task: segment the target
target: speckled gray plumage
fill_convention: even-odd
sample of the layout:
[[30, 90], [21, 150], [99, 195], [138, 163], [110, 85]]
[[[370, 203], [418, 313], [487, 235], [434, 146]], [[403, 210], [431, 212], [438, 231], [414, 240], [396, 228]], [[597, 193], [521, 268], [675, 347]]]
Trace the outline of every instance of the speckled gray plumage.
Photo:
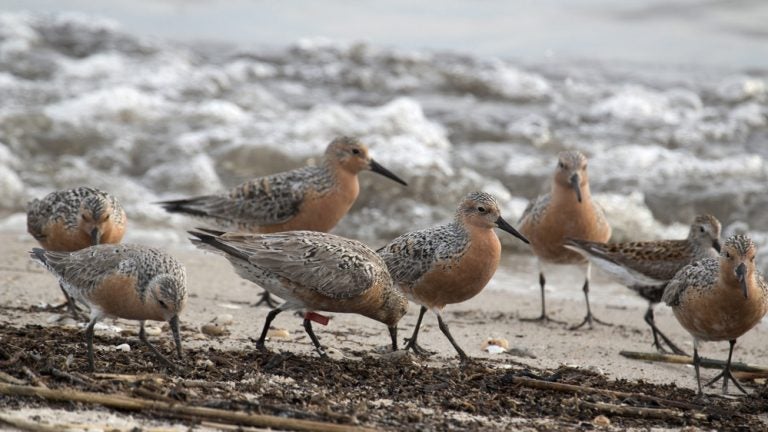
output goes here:
[[76, 229], [80, 222], [80, 210], [83, 205], [92, 212], [97, 219], [99, 214], [107, 209], [111, 209], [110, 218], [113, 224], [121, 225], [125, 223], [123, 208], [115, 197], [101, 190], [89, 187], [80, 187], [71, 189], [53, 192], [41, 199], [34, 199], [27, 204], [27, 224], [28, 232], [39, 241], [45, 238], [44, 229], [47, 224], [60, 221], [69, 229]]
[[699, 215], [694, 219], [686, 239], [672, 240], [639, 241], [607, 244], [576, 239], [570, 239], [567, 243], [578, 247], [593, 258], [592, 262], [600, 268], [609, 263], [628, 269], [647, 278], [659, 282], [653, 284], [641, 283], [627, 284], [628, 287], [653, 304], [660, 302], [667, 284], [680, 269], [697, 260], [716, 257], [718, 253], [713, 247], [720, 235], [721, 223], [711, 215]]
[[[716, 287], [720, 276], [721, 258], [708, 258], [697, 261], [681, 269], [669, 283], [664, 292], [662, 299], [669, 306], [678, 306], [683, 295], [689, 289], [699, 290], [702, 294]], [[756, 247], [751, 239], [743, 235], [735, 235], [726, 240], [722, 254], [726, 254], [726, 247], [735, 248], [740, 254], [746, 254], [749, 249]], [[763, 293], [763, 300], [768, 299], [768, 287], [761, 272], [755, 269], [757, 283]]]
[[[403, 284], [414, 284], [438, 263], [449, 263], [460, 259], [469, 248], [470, 234], [462, 222], [462, 207], [460, 206], [455, 215], [454, 220], [450, 223], [403, 234], [376, 251], [384, 260], [394, 281]], [[471, 200], [481, 205], [485, 204], [490, 208], [498, 208], [498, 203], [491, 195], [481, 192], [473, 192], [466, 197], [465, 201]]]
[[[378, 283], [382, 283], [391, 288], [392, 284], [385, 264], [375, 252], [360, 242], [329, 234], [309, 231], [294, 231], [290, 232], [260, 235], [231, 233], [218, 236], [214, 239], [221, 245], [213, 246], [193, 239], [194, 243], [202, 248], [222, 253], [235, 267], [240, 275], [261, 285], [267, 290], [274, 282], [283, 280], [307, 288], [332, 299], [346, 299], [358, 296]], [[290, 297], [276, 293], [290, 302]]]
[[[182, 213], [202, 219], [219, 229], [237, 231], [258, 232], [260, 227], [285, 223], [298, 215], [306, 198], [310, 195], [314, 198], [321, 198], [339, 189], [339, 180], [337, 174], [339, 161], [348, 158], [350, 149], [359, 154], [366, 151], [362, 142], [354, 137], [342, 136], [334, 139], [326, 149], [323, 160], [318, 166], [300, 168], [254, 179], [241, 184], [222, 194], [201, 196], [185, 199], [159, 202], [168, 211], [174, 213]], [[293, 229], [303, 229], [301, 226]]]
[[205, 220], [222, 229], [249, 230], [255, 227], [286, 222], [297, 214], [306, 195], [310, 190], [321, 196], [330, 191], [335, 184], [332, 169], [326, 165], [306, 167], [251, 180], [241, 184], [224, 194], [203, 196], [163, 204], [168, 211], [186, 213]]
[[386, 264], [393, 279], [398, 283], [413, 284], [431, 269], [436, 263], [458, 259], [465, 253], [468, 248], [470, 236], [465, 227], [460, 222], [454, 221], [450, 223], [404, 234], [396, 238], [388, 244], [377, 251]]
[[[166, 292], [167, 298], [174, 298], [181, 304], [186, 297], [186, 272], [183, 266], [174, 258], [161, 250], [141, 245], [129, 244], [111, 245], [106, 244], [94, 246], [74, 252], [56, 252], [35, 248], [30, 256], [41, 263], [58, 278], [70, 295], [86, 303], [84, 295], [96, 289], [106, 277], [117, 275], [136, 278], [136, 292], [143, 303], [146, 299], [147, 291], [154, 279], [161, 277], [169, 277], [174, 280], [175, 292]], [[166, 284], [162, 284], [160, 289], [167, 289]]]

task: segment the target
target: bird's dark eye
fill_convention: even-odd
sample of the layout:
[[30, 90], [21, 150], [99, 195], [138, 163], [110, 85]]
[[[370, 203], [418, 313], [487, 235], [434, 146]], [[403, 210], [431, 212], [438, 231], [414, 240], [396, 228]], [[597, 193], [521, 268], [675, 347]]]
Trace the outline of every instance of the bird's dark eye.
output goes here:
[[169, 309], [168, 308], [167, 304], [163, 301], [162, 300], [158, 300], [159, 305], [163, 308], [165, 309]]
[[480, 206], [476, 209], [481, 213], [486, 213], [486, 211], [487, 211], [485, 207], [481, 206]]
[[559, 162], [558, 165], [559, 168], [564, 169], [565, 167], [565, 166], [563, 162]]
[[361, 153], [359, 149], [353, 149], [352, 152], [353, 154], [358, 155]]
[[87, 218], [85, 214], [82, 214], [81, 217], [83, 220], [86, 220]]
[[705, 228], [704, 227], [700, 227], [700, 232], [703, 233], [705, 232]]
[[731, 256], [729, 252], [726, 252], [725, 254], [726, 258], [731, 258]]

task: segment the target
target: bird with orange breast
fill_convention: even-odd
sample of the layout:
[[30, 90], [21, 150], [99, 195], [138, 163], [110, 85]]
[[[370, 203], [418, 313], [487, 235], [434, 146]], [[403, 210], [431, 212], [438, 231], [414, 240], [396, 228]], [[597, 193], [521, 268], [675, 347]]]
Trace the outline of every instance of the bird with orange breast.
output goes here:
[[[53, 192], [41, 199], [35, 199], [28, 203], [27, 214], [27, 230], [40, 244], [45, 250], [71, 252], [94, 245], [120, 243], [125, 232], [127, 220], [124, 209], [115, 197], [103, 191], [88, 187], [80, 187], [71, 189]], [[77, 317], [77, 307], [63, 287], [61, 287], [66, 299], [65, 303], [61, 305], [69, 308], [73, 315]]]
[[56, 252], [35, 248], [30, 253], [31, 258], [45, 267], [57, 278], [70, 297], [88, 305], [90, 309], [90, 321], [86, 329], [86, 336], [89, 370], [95, 370], [93, 348], [94, 327], [97, 322], [106, 317], [140, 320], [139, 338], [162, 363], [173, 369], [174, 365], [146, 339], [145, 320], [168, 321], [174, 338], [178, 357], [182, 357], [179, 329], [179, 315], [185, 306], [187, 297], [185, 268], [176, 260], [161, 250], [144, 246], [127, 244], [113, 245], [94, 245], [74, 252]]
[[[177, 200], [159, 202], [168, 212], [185, 214], [202, 219], [217, 229], [224, 231], [237, 231], [261, 234], [300, 230], [327, 232], [334, 228], [341, 218], [349, 211], [359, 194], [358, 172], [365, 170], [376, 172], [403, 185], [408, 184], [371, 158], [367, 146], [355, 137], [342, 136], [336, 138], [327, 146], [323, 160], [318, 166], [305, 167], [254, 179], [241, 184], [224, 193]], [[271, 307], [277, 306], [271, 299], [269, 292], [265, 291], [257, 304], [265, 303]]]
[[440, 329], [457, 352], [462, 363], [470, 359], [454, 339], [440, 314], [446, 305], [464, 302], [480, 293], [496, 271], [500, 260], [501, 244], [493, 228], [506, 231], [527, 243], [529, 241], [502, 218], [497, 201], [489, 194], [482, 192], [472, 192], [464, 198], [457, 209], [454, 220], [446, 224], [404, 234], [377, 251], [386, 264], [394, 282], [407, 298], [421, 306], [419, 315], [413, 334], [405, 347], [421, 355], [426, 352], [416, 342], [423, 316], [428, 309], [435, 313]]
[[533, 320], [551, 320], [546, 313], [544, 263], [559, 264], [586, 264], [585, 281], [583, 287], [587, 309], [587, 313], [583, 321], [571, 329], [577, 329], [586, 324], [591, 328], [593, 322], [606, 324], [594, 317], [591, 311], [589, 300], [590, 262], [581, 255], [564, 247], [564, 242], [569, 238], [598, 242], [607, 242], [611, 235], [611, 228], [601, 207], [591, 197], [587, 167], [587, 158], [579, 151], [564, 151], [559, 154], [550, 193], [540, 196], [529, 204], [521, 217], [518, 230], [530, 240], [531, 248], [538, 259], [541, 296], [541, 315]]
[[693, 359], [699, 395], [703, 395], [699, 371], [700, 360], [698, 353], [699, 341], [728, 341], [730, 345], [727, 362], [723, 371], [705, 385], [713, 385], [719, 379], [723, 379], [722, 393], [727, 393], [728, 382], [732, 381], [740, 391], [747, 393], [734, 377], [730, 368], [733, 349], [737, 339], [758, 324], [768, 311], [768, 286], [761, 273], [757, 270], [755, 262], [757, 247], [748, 236], [736, 235], [728, 238], [724, 244], [719, 257], [702, 259], [681, 269], [668, 284], [663, 296], [663, 301], [671, 307], [677, 320], [694, 337], [694, 355]]

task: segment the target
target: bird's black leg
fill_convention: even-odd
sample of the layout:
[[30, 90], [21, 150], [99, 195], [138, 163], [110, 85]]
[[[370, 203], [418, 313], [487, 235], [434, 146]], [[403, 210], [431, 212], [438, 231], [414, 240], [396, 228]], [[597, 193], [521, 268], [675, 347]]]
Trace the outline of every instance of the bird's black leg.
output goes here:
[[415, 328], [411, 337], [404, 340], [407, 342], [404, 349], [407, 350], [411, 350], [418, 355], [424, 356], [434, 354], [433, 352], [423, 349], [417, 342], [417, 338], [420, 327], [423, 317], [427, 310], [426, 306], [421, 306], [419, 314]]

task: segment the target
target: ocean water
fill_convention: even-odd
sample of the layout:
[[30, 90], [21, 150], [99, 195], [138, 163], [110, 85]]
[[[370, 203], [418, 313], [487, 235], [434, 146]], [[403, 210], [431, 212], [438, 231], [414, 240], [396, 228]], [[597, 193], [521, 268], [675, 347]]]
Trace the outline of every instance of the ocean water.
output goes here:
[[[401, 233], [448, 220], [461, 196], [478, 188], [495, 194], [502, 204], [505, 219], [516, 221], [529, 199], [548, 190], [558, 151], [577, 148], [589, 156], [591, 187], [614, 227], [615, 240], [683, 237], [692, 218], [703, 211], [716, 215], [728, 232], [747, 231], [763, 246], [768, 238], [768, 68], [740, 65], [694, 67], [671, 64], [569, 60], [519, 61], [465, 51], [425, 50], [313, 37], [256, 49], [234, 43], [190, 43], [145, 36], [126, 30], [112, 20], [81, 14], [0, 13], [0, 229], [24, 232], [25, 202], [57, 189], [86, 184], [109, 190], [124, 203], [130, 219], [129, 241], [185, 243], [183, 228], [196, 225], [192, 220], [163, 212], [154, 201], [216, 192], [250, 178], [315, 162], [333, 136], [344, 134], [359, 135], [371, 147], [374, 158], [409, 182], [407, 189], [372, 173], [361, 173], [361, 198], [334, 232], [377, 245]], [[504, 241], [511, 250], [524, 250], [511, 238]], [[764, 247], [760, 262], [768, 265], [768, 248]]]

